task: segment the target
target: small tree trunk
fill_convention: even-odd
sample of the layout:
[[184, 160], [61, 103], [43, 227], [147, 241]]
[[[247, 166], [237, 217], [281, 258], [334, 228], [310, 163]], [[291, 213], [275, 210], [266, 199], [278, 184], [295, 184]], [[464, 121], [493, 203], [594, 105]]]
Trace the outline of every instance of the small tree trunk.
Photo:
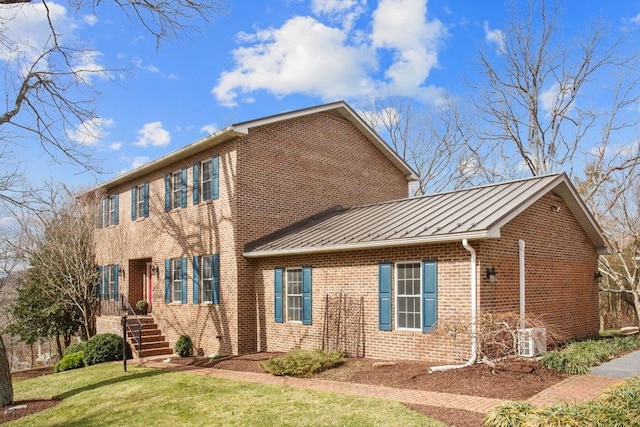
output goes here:
[[0, 337], [0, 407], [6, 406], [12, 404], [13, 404], [13, 390], [12, 386], [11, 373], [8, 359], [6, 349], [1, 334]]
[[58, 332], [55, 339], [58, 356], [59, 357], [58, 360], [61, 360], [63, 356], [63, 350], [60, 338], [60, 334]]

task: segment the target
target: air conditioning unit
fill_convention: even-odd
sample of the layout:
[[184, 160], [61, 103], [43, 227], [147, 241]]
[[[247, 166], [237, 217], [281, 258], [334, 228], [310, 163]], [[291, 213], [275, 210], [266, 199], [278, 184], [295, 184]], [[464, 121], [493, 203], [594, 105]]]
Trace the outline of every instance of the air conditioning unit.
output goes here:
[[546, 338], [546, 328], [526, 328], [518, 330], [518, 354], [522, 357], [535, 357], [545, 353], [547, 349]]

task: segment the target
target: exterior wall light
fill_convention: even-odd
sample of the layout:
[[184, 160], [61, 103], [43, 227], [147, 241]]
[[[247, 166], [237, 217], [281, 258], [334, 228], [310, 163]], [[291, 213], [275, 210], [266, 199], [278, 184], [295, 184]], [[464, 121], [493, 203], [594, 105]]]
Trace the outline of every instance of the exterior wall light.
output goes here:
[[159, 268], [157, 264], [155, 263], [154, 262], [151, 266], [151, 270], [152, 274], [155, 274], [157, 278], [159, 275]]
[[486, 277], [489, 281], [489, 282], [493, 283], [497, 282], [497, 272], [495, 268], [496, 267], [486, 268]]

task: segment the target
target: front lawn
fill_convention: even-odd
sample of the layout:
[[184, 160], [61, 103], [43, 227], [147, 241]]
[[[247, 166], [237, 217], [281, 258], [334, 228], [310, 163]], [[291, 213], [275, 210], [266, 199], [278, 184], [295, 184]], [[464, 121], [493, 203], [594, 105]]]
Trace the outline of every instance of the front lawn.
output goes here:
[[80, 426], [84, 425], [99, 426], [125, 425], [130, 426], [175, 426], [179, 425], [272, 426], [276, 425], [317, 426], [377, 426], [438, 426], [442, 425], [408, 409], [398, 403], [326, 392], [319, 392], [294, 388], [231, 381], [185, 373], [131, 366], [128, 373], [123, 373], [121, 363], [108, 363], [31, 379], [14, 381], [15, 400], [56, 398], [63, 399], [59, 405], [35, 415], [23, 418], [5, 425], [10, 426]]

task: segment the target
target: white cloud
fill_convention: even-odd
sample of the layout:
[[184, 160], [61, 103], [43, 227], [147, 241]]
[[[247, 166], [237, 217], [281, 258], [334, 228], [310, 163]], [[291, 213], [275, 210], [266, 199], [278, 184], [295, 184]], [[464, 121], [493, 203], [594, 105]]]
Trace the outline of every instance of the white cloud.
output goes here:
[[542, 108], [548, 116], [555, 114], [557, 110], [566, 105], [566, 99], [571, 96], [573, 89], [573, 82], [569, 81], [562, 84], [558, 83], [553, 84], [552, 86], [545, 90], [540, 94], [539, 101]]
[[150, 158], [146, 156], [139, 156], [134, 158], [132, 162], [132, 169], [135, 169], [149, 162], [150, 160]]
[[14, 5], [4, 5], [0, 10], [0, 22], [2, 22], [2, 35], [3, 41], [0, 45], [0, 59], [10, 63], [24, 72], [37, 62], [36, 69], [45, 70], [52, 66], [51, 62], [57, 59], [51, 55], [42, 56], [44, 52], [53, 47], [53, 39], [50, 24], [57, 30], [57, 40], [60, 44], [74, 49], [74, 53], [67, 51], [72, 70], [81, 72], [80, 77], [86, 79], [96, 71], [101, 76], [104, 70], [96, 61], [100, 56], [99, 52], [85, 49], [75, 36], [75, 30], [80, 26], [80, 22], [69, 16], [65, 7], [53, 1], [47, 1], [45, 6], [42, 2], [26, 3]]
[[218, 131], [220, 129], [214, 124], [208, 124], [201, 127], [200, 130], [201, 133], [204, 133], [209, 135], [214, 133]]
[[501, 30], [497, 29], [490, 29], [488, 21], [484, 21], [483, 25], [485, 34], [485, 40], [490, 43], [496, 44], [496, 51], [499, 53], [503, 53], [505, 48], [504, 34]]
[[640, 14], [637, 15], [631, 18], [631, 22], [634, 24], [639, 24], [640, 26]]
[[144, 147], [150, 146], [162, 147], [166, 146], [170, 143], [171, 139], [170, 133], [166, 130], [162, 128], [162, 124], [159, 120], [155, 122], [148, 123], [138, 130], [138, 138], [134, 145]]
[[89, 146], [97, 144], [102, 139], [109, 135], [106, 129], [114, 125], [114, 121], [111, 119], [97, 118], [93, 118], [82, 123], [74, 129], [67, 131], [67, 135], [70, 140], [78, 144]]
[[311, 3], [312, 10], [316, 15], [325, 16], [331, 21], [340, 23], [343, 29], [348, 31], [352, 29], [356, 20], [360, 17], [365, 10], [366, 0], [313, 0]]
[[252, 100], [251, 93], [260, 90], [265, 90], [277, 96], [299, 93], [319, 97], [326, 101], [379, 94], [384, 96], [395, 95], [415, 96], [436, 102], [441, 98], [441, 89], [424, 84], [431, 70], [437, 66], [438, 49], [447, 31], [439, 20], [427, 20], [427, 10], [424, 0], [381, 0], [373, 14], [370, 34], [353, 30], [343, 18], [349, 14], [354, 18], [361, 16], [365, 2], [357, 0], [328, 0], [312, 2], [314, 13], [332, 18], [341, 17], [342, 27], [332, 26], [310, 16], [296, 16], [285, 22], [281, 27], [259, 30], [253, 33], [238, 33], [236, 40], [241, 46], [233, 51], [235, 67], [221, 74], [212, 93], [222, 105], [231, 106]]
[[91, 26], [93, 26], [97, 24], [98, 20], [97, 16], [93, 15], [85, 15], [83, 18], [83, 22], [88, 25]]
[[110, 144], [109, 145], [109, 149], [116, 151], [120, 150], [122, 146], [122, 142], [114, 142]]

